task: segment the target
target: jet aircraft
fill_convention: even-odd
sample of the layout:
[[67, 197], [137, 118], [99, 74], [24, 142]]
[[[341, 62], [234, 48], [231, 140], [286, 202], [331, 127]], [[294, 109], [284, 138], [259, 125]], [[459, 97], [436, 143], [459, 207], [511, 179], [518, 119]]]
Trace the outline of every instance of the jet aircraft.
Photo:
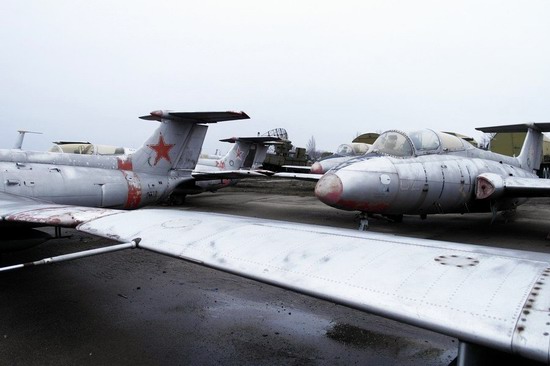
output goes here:
[[[0, 216], [3, 227], [15, 225], [44, 225], [72, 227], [84, 232], [117, 240], [120, 244], [0, 268], [0, 272], [34, 265], [51, 263], [132, 248], [141, 248], [267, 283], [445, 334], [460, 339], [458, 364], [475, 361], [494, 350], [517, 355], [542, 362], [550, 363], [550, 322], [550, 288], [547, 283], [550, 272], [550, 255], [422, 239], [260, 219], [168, 209], [119, 210], [101, 207], [103, 202], [93, 194], [81, 198], [70, 183], [90, 186], [101, 172], [109, 179], [103, 186], [116, 183], [114, 171], [125, 179], [118, 186], [133, 187], [123, 191], [131, 206], [120, 202], [121, 207], [133, 208], [158, 199], [191, 173], [185, 167], [193, 163], [207, 128], [200, 122], [247, 118], [241, 113], [190, 114], [173, 112], [155, 112], [148, 119], [160, 119], [161, 127], [130, 160], [122, 161], [117, 158], [80, 160], [62, 153], [52, 160], [51, 156], [18, 151], [2, 152], [2, 179], [5, 183], [0, 195]], [[85, 172], [88, 179], [71, 177]], [[148, 196], [160, 185], [164, 190]], [[90, 163], [87, 169], [76, 165]], [[72, 202], [88, 203], [87, 207]]]
[[175, 204], [180, 204], [184, 202], [186, 195], [198, 194], [204, 192], [215, 192], [219, 189], [237, 184], [240, 179], [245, 178], [262, 177], [273, 174], [271, 171], [260, 169], [266, 156], [269, 145], [278, 143], [280, 139], [276, 137], [264, 136], [259, 136], [255, 137], [235, 137], [221, 140], [219, 141], [234, 143], [233, 147], [228, 152], [225, 156], [218, 158], [199, 158], [198, 162], [191, 175], [193, 179], [185, 181], [178, 186], [170, 196], [170, 201]]
[[197, 162], [207, 129], [207, 124], [228, 120], [249, 119], [245, 112], [187, 112], [155, 111], [141, 119], [160, 121], [160, 125], [140, 149], [128, 156], [107, 156], [97, 155], [63, 154], [51, 152], [36, 152], [13, 149], [0, 150], [0, 191], [12, 194], [40, 199], [56, 203], [84, 206], [133, 209], [164, 200], [181, 184], [193, 179], [191, 173]]
[[322, 175], [334, 167], [355, 157], [365, 154], [372, 145], [365, 143], [354, 143], [346, 144], [348, 143], [339, 145], [335, 153], [319, 159], [312, 164], [311, 167], [299, 166], [284, 166], [282, 167], [291, 170], [303, 171], [306, 170], [306, 173], [296, 172], [297, 173], [289, 172], [283, 172], [274, 174], [277, 177], [288, 178], [292, 178], [309, 181], [318, 181]]
[[417, 214], [424, 218], [429, 214], [481, 212], [492, 212], [494, 217], [498, 211], [513, 209], [532, 196], [546, 196], [550, 194], [550, 180], [539, 179], [535, 172], [541, 166], [543, 131], [550, 130], [550, 123], [532, 123], [534, 124], [478, 128], [484, 132], [529, 130], [519, 157], [511, 157], [476, 148], [464, 140], [450, 134], [428, 130], [422, 130], [409, 133], [393, 130], [387, 131], [380, 135], [366, 155], [351, 159], [335, 167], [320, 178], [315, 188], [315, 194], [323, 203], [339, 209], [362, 212], [362, 229], [368, 226], [367, 215], [382, 214], [399, 221], [404, 214]]
[[[265, 136], [261, 137], [234, 137], [220, 141], [234, 143], [233, 147], [225, 156], [212, 158], [208, 157], [200, 157], [191, 174], [192, 179], [188, 179], [178, 184], [169, 196], [168, 201], [172, 204], [182, 204], [187, 194], [196, 194], [208, 191], [215, 192], [219, 189], [236, 184], [239, 179], [247, 177], [265, 177], [273, 172], [259, 169], [264, 161], [269, 145], [277, 143], [281, 138]], [[118, 155], [125, 159], [137, 150], [133, 148], [94, 144], [84, 141], [56, 141], [49, 151], [52, 152], [89, 155]]]

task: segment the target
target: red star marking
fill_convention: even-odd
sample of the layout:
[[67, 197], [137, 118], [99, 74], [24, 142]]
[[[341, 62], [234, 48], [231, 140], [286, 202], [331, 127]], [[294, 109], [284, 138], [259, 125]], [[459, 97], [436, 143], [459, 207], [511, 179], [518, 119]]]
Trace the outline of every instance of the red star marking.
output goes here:
[[154, 164], [156, 166], [158, 162], [162, 159], [164, 159], [171, 163], [171, 160], [169, 154], [170, 150], [176, 145], [174, 144], [166, 144], [162, 135], [161, 133], [157, 144], [154, 144], [146, 145], [156, 152], [156, 156]]
[[239, 147], [237, 147], [236, 156], [236, 158], [242, 160], [242, 156], [243, 152]]
[[216, 161], [216, 167], [220, 169], [220, 170], [224, 170], [225, 168], [225, 162], [221, 160], [220, 161]]

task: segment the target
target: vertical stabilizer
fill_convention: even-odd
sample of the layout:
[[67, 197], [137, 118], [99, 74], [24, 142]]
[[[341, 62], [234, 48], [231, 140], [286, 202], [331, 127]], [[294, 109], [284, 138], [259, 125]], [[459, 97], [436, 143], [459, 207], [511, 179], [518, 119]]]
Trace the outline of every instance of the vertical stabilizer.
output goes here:
[[550, 122], [538, 122], [536, 123], [529, 123], [476, 128], [478, 130], [487, 133], [502, 133], [527, 132], [521, 151], [518, 157], [516, 158], [521, 168], [528, 170], [539, 170], [543, 156], [543, 132], [550, 132]]
[[[237, 170], [242, 168], [247, 157], [250, 151], [251, 144], [243, 142], [237, 138], [227, 139], [235, 143], [234, 144], [227, 154], [218, 161], [216, 163], [221, 170]], [[227, 141], [226, 139], [221, 141]]]
[[517, 158], [522, 168], [531, 171], [540, 169], [541, 164], [543, 156], [543, 136], [542, 132], [533, 125], [529, 125], [528, 128], [527, 134], [520, 153]]
[[265, 159], [269, 145], [280, 141], [281, 139], [277, 137], [262, 136], [260, 137], [241, 137], [219, 140], [223, 142], [232, 142], [236, 144], [233, 147], [221, 160], [226, 170], [239, 169], [258, 169], [263, 163]]
[[206, 124], [229, 120], [246, 119], [250, 118], [243, 112], [188, 112], [154, 111], [150, 115], [139, 117], [143, 119], [160, 121], [160, 125], [155, 132], [144, 144], [141, 148], [131, 155], [131, 161], [123, 162], [125, 169], [159, 175], [167, 175], [170, 170], [182, 170], [191, 172], [195, 168], [207, 130]]

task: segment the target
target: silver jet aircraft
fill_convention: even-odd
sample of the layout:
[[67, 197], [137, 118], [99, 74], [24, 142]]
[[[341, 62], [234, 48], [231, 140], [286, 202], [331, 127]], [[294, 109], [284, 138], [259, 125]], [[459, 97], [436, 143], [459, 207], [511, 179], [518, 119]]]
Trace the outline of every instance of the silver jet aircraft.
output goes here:
[[362, 229], [368, 225], [367, 214], [385, 214], [399, 221], [403, 214], [417, 214], [424, 218], [429, 214], [481, 212], [491, 212], [495, 215], [497, 211], [513, 209], [525, 201], [525, 197], [549, 195], [550, 191], [550, 180], [539, 179], [535, 171], [541, 167], [543, 132], [550, 130], [550, 123], [538, 123], [527, 125], [517, 125], [478, 129], [485, 132], [529, 130], [519, 157], [510, 157], [479, 149], [462, 139], [446, 133], [424, 130], [407, 133], [391, 130], [380, 135], [366, 155], [352, 159], [335, 167], [319, 179], [314, 192], [322, 202], [333, 207], [362, 213]]
[[225, 156], [218, 158], [199, 158], [198, 162], [191, 175], [193, 179], [187, 180], [179, 184], [170, 197], [170, 201], [176, 204], [180, 204], [185, 200], [185, 196], [189, 194], [198, 194], [204, 192], [214, 192], [222, 188], [237, 184], [240, 179], [252, 177], [264, 177], [273, 173], [272, 172], [260, 169], [265, 158], [270, 144], [274, 144], [281, 140], [280, 138], [267, 136], [259, 136], [255, 137], [236, 137], [220, 140], [226, 142], [235, 143]]
[[[230, 142], [234, 144], [231, 150], [224, 157], [200, 157], [191, 174], [191, 178], [185, 180], [178, 184], [176, 188], [170, 193], [168, 201], [173, 204], [182, 204], [187, 194], [196, 194], [208, 191], [215, 192], [219, 189], [236, 184], [239, 179], [250, 177], [265, 177], [273, 172], [259, 169], [264, 161], [269, 145], [279, 142], [281, 138], [261, 136], [263, 137], [236, 137], [220, 140], [224, 142]], [[89, 155], [120, 155], [122, 159], [126, 159], [131, 154], [135, 153], [136, 149], [124, 147], [94, 144], [82, 141], [56, 141], [49, 152]]]
[[371, 146], [370, 144], [362, 143], [351, 143], [347, 144], [343, 144], [339, 145], [335, 153], [319, 159], [313, 163], [310, 167], [304, 166], [292, 166], [286, 165], [282, 167], [290, 170], [305, 171], [305, 173], [299, 172], [294, 173], [292, 172], [283, 172], [274, 174], [276, 177], [287, 178], [291, 178], [309, 181], [318, 181], [322, 175], [338, 165], [355, 157], [363, 155], [368, 151]]
[[197, 162], [207, 129], [206, 124], [229, 120], [246, 119], [250, 118], [243, 112], [185, 112], [155, 111], [141, 119], [160, 121], [159, 127], [140, 149], [128, 156], [106, 156], [24, 151], [18, 149], [0, 150], [0, 191], [16, 195], [35, 198], [62, 204], [85, 206], [133, 209], [164, 200], [181, 184], [193, 179], [191, 173]]

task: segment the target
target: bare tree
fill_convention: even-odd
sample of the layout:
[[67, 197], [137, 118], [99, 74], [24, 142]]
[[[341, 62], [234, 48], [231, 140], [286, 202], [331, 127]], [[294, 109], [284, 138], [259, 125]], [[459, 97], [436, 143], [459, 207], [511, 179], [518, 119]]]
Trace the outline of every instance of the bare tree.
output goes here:
[[311, 137], [306, 146], [306, 153], [308, 154], [309, 158], [313, 160], [317, 160], [321, 155], [321, 152], [316, 149], [316, 142], [314, 136], [311, 136]]

